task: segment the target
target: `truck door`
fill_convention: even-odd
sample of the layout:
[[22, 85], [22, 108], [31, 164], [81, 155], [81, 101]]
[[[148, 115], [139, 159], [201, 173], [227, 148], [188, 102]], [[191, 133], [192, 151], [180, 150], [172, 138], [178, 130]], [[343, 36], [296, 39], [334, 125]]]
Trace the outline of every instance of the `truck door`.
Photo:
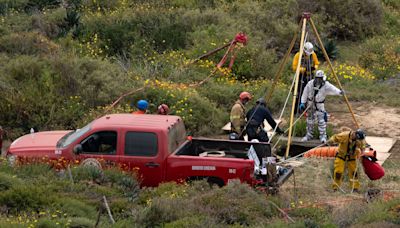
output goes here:
[[82, 146], [82, 151], [79, 156], [83, 163], [88, 162], [94, 165], [100, 164], [93, 159], [95, 159], [106, 165], [114, 165], [118, 162], [117, 149], [118, 149], [117, 145], [117, 141], [118, 135], [116, 131], [106, 130], [102, 131], [98, 131], [91, 134], [82, 140], [80, 143]]
[[124, 139], [124, 149], [123, 154], [120, 158], [120, 162], [127, 165], [130, 169], [134, 169], [138, 170], [139, 177], [142, 186], [156, 186], [163, 181], [163, 165], [162, 156], [158, 153], [160, 153], [159, 138], [157, 134], [152, 132], [126, 131]]

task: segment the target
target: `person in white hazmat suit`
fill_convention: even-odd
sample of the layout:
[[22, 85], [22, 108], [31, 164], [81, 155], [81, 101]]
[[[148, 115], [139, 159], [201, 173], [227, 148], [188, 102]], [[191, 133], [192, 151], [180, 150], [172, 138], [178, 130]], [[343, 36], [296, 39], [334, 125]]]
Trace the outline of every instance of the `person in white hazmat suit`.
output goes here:
[[302, 139], [303, 142], [313, 139], [313, 131], [315, 119], [319, 120], [318, 121], [318, 129], [320, 134], [319, 138], [322, 143], [326, 143], [327, 139], [326, 131], [327, 117], [327, 113], [324, 106], [326, 95], [343, 95], [343, 91], [339, 89], [327, 81], [326, 80], [326, 76], [322, 70], [318, 70], [315, 75], [315, 79], [309, 81], [306, 86], [301, 97], [301, 103], [299, 106], [299, 110], [305, 110], [307, 103], [308, 108], [307, 113], [307, 131], [306, 135]]

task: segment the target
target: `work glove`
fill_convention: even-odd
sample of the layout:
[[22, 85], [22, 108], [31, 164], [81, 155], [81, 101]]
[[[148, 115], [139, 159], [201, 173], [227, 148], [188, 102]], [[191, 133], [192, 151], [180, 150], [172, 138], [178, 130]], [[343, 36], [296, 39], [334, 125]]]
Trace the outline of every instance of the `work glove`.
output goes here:
[[299, 110], [302, 111], [305, 109], [305, 104], [303, 103], [302, 102], [299, 106]]
[[333, 144], [333, 142], [329, 140], [327, 140], [324, 144], [324, 146], [332, 146]]
[[276, 132], [280, 135], [284, 134], [284, 130], [283, 132], [279, 127], [276, 129]]

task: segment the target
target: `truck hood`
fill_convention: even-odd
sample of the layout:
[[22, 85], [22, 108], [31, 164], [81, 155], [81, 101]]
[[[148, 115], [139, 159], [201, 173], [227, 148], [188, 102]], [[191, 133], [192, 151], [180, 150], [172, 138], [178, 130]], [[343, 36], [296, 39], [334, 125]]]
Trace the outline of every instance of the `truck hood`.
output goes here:
[[46, 132], [41, 132], [30, 134], [25, 135], [15, 140], [10, 146], [8, 153], [10, 154], [22, 156], [49, 156], [55, 154], [56, 145], [60, 138], [72, 131], [44, 131]]

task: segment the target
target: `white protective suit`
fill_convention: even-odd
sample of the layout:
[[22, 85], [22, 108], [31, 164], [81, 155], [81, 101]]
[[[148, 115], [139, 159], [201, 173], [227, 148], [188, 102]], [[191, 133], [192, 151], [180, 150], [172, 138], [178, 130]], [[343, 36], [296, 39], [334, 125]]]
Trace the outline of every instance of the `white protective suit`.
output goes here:
[[301, 103], [306, 104], [309, 108], [307, 112], [307, 133], [303, 140], [304, 142], [313, 138], [313, 132], [315, 117], [318, 121], [318, 128], [320, 135], [320, 141], [324, 143], [326, 142], [327, 138], [326, 132], [326, 128], [327, 114], [325, 110], [324, 103], [326, 95], [340, 95], [343, 93], [339, 89], [327, 81], [325, 81], [322, 85], [318, 87], [314, 86], [314, 79], [308, 82], [302, 94]]

